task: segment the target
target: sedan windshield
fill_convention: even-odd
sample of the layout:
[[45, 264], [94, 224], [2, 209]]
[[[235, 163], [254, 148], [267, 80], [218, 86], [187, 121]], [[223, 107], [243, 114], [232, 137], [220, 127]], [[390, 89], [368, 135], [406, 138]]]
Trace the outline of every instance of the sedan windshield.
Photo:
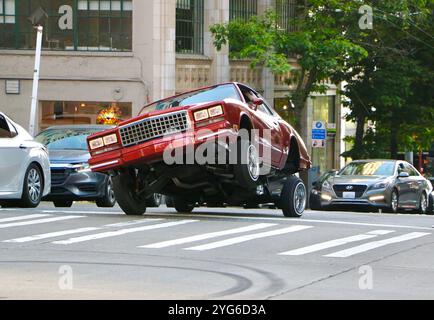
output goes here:
[[159, 110], [162, 110], [175, 107], [184, 106], [195, 104], [204, 103], [215, 101], [220, 101], [226, 99], [236, 99], [241, 101], [238, 93], [236, 89], [234, 84], [225, 84], [227, 85], [222, 85], [204, 89], [179, 95], [174, 97], [159, 101], [144, 107], [141, 111], [139, 115]]
[[364, 176], [392, 176], [394, 173], [395, 163], [391, 161], [373, 161], [369, 162], [353, 162], [348, 165], [342, 169], [339, 173], [339, 175], [345, 175], [349, 176], [353, 175]]
[[86, 139], [90, 134], [95, 133], [102, 130], [98, 128], [75, 128], [71, 129], [67, 128], [57, 128], [53, 129], [48, 129], [42, 132], [34, 138], [36, 141], [43, 144], [47, 146], [49, 150], [87, 150], [87, 143]]

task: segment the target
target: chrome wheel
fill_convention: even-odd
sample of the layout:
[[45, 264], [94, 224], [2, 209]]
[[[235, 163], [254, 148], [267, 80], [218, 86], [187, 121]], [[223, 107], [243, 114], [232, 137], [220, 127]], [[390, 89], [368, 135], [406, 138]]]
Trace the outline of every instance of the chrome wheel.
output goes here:
[[34, 168], [32, 168], [28, 173], [27, 181], [28, 193], [31, 201], [34, 203], [38, 202], [40, 198], [41, 192], [41, 178], [39, 172]]
[[424, 214], [427, 212], [428, 204], [428, 200], [425, 194], [426, 193], [422, 193], [420, 201], [420, 211], [423, 215]]
[[398, 209], [398, 196], [396, 192], [397, 191], [393, 191], [391, 195], [391, 208], [394, 213], [396, 213]]
[[248, 171], [251, 178], [255, 181], [259, 178], [259, 163], [258, 154], [255, 146], [253, 145], [249, 145], [248, 150]]
[[300, 214], [304, 212], [306, 205], [306, 189], [303, 183], [299, 183], [296, 187], [294, 193], [294, 210]]
[[113, 188], [113, 184], [111, 178], [109, 178], [107, 185], [107, 195], [110, 202], [115, 202], [115, 194]]

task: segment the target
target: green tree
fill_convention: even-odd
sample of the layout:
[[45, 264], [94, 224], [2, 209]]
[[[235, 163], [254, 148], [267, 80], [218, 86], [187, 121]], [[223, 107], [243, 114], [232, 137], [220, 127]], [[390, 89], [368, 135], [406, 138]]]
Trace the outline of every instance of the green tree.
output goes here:
[[[301, 115], [307, 99], [312, 92], [324, 92], [328, 88], [320, 83], [324, 80], [335, 79], [337, 74], [341, 74], [367, 56], [367, 51], [344, 35], [347, 30], [345, 22], [349, 15], [354, 16], [358, 7], [353, 1], [323, 0], [307, 0], [300, 2], [297, 12], [296, 31], [289, 33], [279, 28], [275, 12], [269, 10], [264, 16], [254, 17], [248, 21], [232, 21], [226, 24], [214, 24], [210, 29], [214, 37], [214, 43], [217, 49], [221, 49], [223, 45], [230, 44], [232, 58], [247, 58], [252, 60], [252, 68], [258, 64], [266, 66], [274, 73], [284, 73], [290, 71], [292, 76], [288, 79], [288, 85], [294, 85], [295, 89], [290, 96], [295, 109], [296, 121], [295, 127], [302, 132], [307, 129], [301, 127]], [[290, 61], [296, 58], [299, 67], [292, 68]], [[357, 23], [357, 19], [352, 22]]]

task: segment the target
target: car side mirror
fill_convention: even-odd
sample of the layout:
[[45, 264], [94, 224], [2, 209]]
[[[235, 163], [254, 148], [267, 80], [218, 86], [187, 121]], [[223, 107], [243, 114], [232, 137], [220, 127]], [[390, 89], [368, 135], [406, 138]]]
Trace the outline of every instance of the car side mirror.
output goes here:
[[255, 107], [262, 105], [264, 102], [264, 100], [260, 98], [254, 98], [252, 102], [254, 106], [257, 106]]
[[400, 178], [408, 178], [409, 177], [409, 173], [405, 172], [400, 172], [398, 176]]

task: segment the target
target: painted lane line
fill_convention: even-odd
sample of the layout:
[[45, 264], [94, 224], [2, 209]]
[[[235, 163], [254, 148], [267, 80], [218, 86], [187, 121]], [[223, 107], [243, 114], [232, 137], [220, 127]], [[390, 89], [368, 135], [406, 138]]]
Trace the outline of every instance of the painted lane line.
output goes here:
[[28, 221], [21, 222], [17, 222], [4, 224], [0, 224], [0, 229], [2, 228], [6, 228], [13, 227], [30, 225], [46, 223], [58, 221], [74, 219], [79, 218], [83, 218], [83, 216], [64, 216], [62, 217], [57, 217], [41, 219]]
[[343, 258], [351, 256], [371, 250], [391, 244], [393, 244], [405, 241], [411, 240], [425, 236], [429, 235], [432, 233], [414, 232], [391, 238], [367, 243], [354, 247], [348, 249], [325, 255], [325, 257], [336, 257]]
[[42, 210], [43, 213], [58, 213], [77, 214], [124, 214], [120, 211], [116, 212], [110, 211], [92, 211], [74, 210]]
[[234, 234], [252, 231], [262, 229], [273, 226], [277, 224], [263, 223], [259, 223], [261, 224], [256, 224], [244, 227], [241, 227], [227, 230], [208, 233], [192, 236], [171, 240], [150, 244], [149, 245], [137, 246], [140, 248], [155, 248], [153, 249], [162, 248], [199, 241], [207, 239], [214, 238]]
[[385, 235], [395, 232], [394, 230], [375, 230], [373, 231], [367, 232], [367, 234], [374, 235]]
[[30, 215], [18, 216], [6, 218], [0, 219], [0, 223], [15, 221], [23, 220], [27, 220], [31, 219], [40, 218], [48, 216], [51, 216], [48, 214], [32, 214]]
[[15, 243], [21, 243], [34, 241], [39, 240], [67, 235], [79, 233], [83, 233], [93, 231], [99, 230], [102, 228], [96, 227], [88, 227], [86, 228], [82, 228], [67, 230], [61, 231], [42, 234], [30, 236], [19, 238], [7, 240], [2, 241], [4, 242]]
[[133, 220], [125, 222], [110, 224], [104, 225], [104, 227], [112, 227], [110, 228], [117, 227], [125, 227], [129, 226], [143, 223], [147, 223], [155, 221], [160, 221], [165, 220], [160, 218], [158, 219], [143, 219]]
[[197, 246], [183, 249], [188, 250], [201, 251], [213, 249], [232, 245], [252, 240], [257, 239], [274, 236], [281, 235], [289, 233], [303, 230], [313, 228], [312, 226], [295, 225], [289, 227], [276, 230], [247, 235], [228, 239], [207, 244]]
[[94, 240], [99, 239], [118, 236], [136, 232], [170, 227], [184, 224], [189, 223], [196, 222], [199, 220], [181, 220], [183, 221], [170, 222], [145, 226], [138, 227], [106, 232], [89, 235], [80, 237], [72, 238], [65, 240], [51, 242], [57, 244], [61, 244], [65, 245]]
[[311, 253], [323, 250], [330, 248], [344, 245], [349, 243], [354, 242], [365, 240], [377, 237], [379, 235], [394, 232], [390, 230], [376, 230], [366, 233], [368, 234], [361, 234], [332, 240], [323, 242], [308, 246], [292, 250], [280, 253], [278, 255], [288, 255], [297, 256]]

